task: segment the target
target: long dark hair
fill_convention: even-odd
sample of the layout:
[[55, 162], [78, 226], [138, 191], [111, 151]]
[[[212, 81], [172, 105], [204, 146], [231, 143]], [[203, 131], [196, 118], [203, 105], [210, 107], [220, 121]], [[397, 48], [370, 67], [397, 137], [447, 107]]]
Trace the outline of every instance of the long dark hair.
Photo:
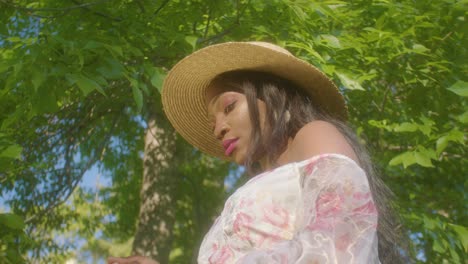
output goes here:
[[[250, 174], [255, 174], [261, 171], [258, 161], [262, 158], [266, 158], [268, 163], [276, 167], [276, 161], [286, 148], [289, 139], [294, 138], [297, 132], [307, 123], [317, 120], [325, 121], [334, 125], [342, 134], [353, 149], [357, 156], [359, 164], [366, 173], [374, 201], [379, 214], [378, 222], [379, 256], [381, 263], [407, 263], [408, 261], [405, 256], [405, 251], [407, 252], [406, 240], [402, 238], [402, 231], [399, 219], [395, 213], [394, 206], [392, 200], [393, 194], [377, 174], [366, 149], [359, 141], [353, 130], [343, 121], [329, 116], [320, 109], [314, 107], [310, 96], [292, 82], [268, 73], [252, 71], [234, 71], [225, 73], [217, 77], [211, 84], [216, 85], [222, 85], [223, 89], [243, 92], [246, 97], [252, 126], [251, 145], [248, 151], [246, 160], [244, 165]], [[266, 112], [264, 129], [261, 129], [257, 99], [264, 101], [266, 106]]]

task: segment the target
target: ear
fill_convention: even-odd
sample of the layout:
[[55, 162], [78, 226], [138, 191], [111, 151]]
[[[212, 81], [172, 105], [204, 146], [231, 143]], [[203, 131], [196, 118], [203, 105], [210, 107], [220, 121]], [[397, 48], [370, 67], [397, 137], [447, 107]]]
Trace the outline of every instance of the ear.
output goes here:
[[332, 153], [344, 155], [358, 162], [356, 154], [341, 132], [331, 123], [324, 121], [312, 121], [301, 128], [298, 132], [288, 148], [288, 156], [289, 162], [296, 162], [308, 159], [316, 155]]

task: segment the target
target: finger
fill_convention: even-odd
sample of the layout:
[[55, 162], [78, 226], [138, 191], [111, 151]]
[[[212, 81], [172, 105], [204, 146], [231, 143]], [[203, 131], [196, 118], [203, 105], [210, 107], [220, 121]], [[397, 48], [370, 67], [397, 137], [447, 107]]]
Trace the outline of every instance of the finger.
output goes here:
[[119, 263], [119, 259], [121, 258], [109, 257], [107, 259], [107, 264], [117, 264]]
[[127, 263], [125, 259], [124, 258], [116, 257], [111, 257], [107, 258], [107, 264], [123, 264]]
[[143, 258], [140, 256], [130, 256], [128, 257], [110, 257], [107, 259], [107, 263], [110, 264], [138, 264], [143, 263]]

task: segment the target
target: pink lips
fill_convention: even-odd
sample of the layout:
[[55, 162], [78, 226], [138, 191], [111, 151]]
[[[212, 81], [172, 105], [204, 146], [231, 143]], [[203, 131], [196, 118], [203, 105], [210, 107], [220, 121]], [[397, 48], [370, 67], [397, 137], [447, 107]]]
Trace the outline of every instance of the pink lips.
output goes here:
[[233, 138], [235, 139], [231, 139], [225, 140], [223, 142], [223, 146], [225, 150], [225, 155], [229, 157], [234, 150], [236, 145], [236, 143], [238, 140], [238, 138]]

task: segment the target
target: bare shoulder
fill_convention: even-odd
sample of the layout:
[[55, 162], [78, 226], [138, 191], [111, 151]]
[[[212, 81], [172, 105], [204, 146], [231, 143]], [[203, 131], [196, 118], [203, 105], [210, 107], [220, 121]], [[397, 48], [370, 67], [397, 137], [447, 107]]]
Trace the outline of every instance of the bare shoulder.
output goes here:
[[288, 147], [288, 156], [289, 162], [301, 161], [320, 154], [333, 153], [344, 155], [358, 162], [357, 157], [351, 146], [340, 131], [331, 123], [324, 121], [312, 121], [304, 126], [299, 130], [291, 143]]

